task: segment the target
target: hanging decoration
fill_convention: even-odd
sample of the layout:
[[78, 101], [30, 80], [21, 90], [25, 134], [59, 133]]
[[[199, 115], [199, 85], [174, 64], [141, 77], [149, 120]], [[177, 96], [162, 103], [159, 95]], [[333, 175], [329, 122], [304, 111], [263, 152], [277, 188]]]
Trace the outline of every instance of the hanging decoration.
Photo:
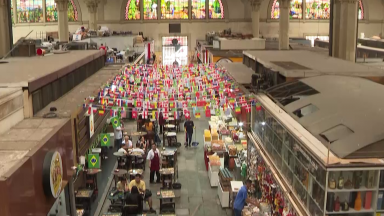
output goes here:
[[[138, 118], [138, 114], [150, 118], [148, 115], [157, 116], [161, 110], [165, 119], [168, 117], [168, 112], [181, 111], [190, 118], [190, 114], [188, 110], [192, 110], [195, 117], [200, 118], [200, 106], [206, 109], [206, 116], [210, 116], [212, 110], [218, 113], [225, 112], [227, 115], [230, 110], [235, 110], [237, 114], [250, 111], [250, 106], [257, 104], [251, 95], [242, 94], [235, 82], [227, 75], [225, 70], [213, 65], [193, 65], [177, 67], [141, 65], [126, 65], [121, 69], [121, 73], [110, 80], [106, 84], [100, 88], [97, 97], [89, 96], [85, 101], [83, 107], [87, 110], [86, 114], [97, 113], [104, 116], [106, 110], [109, 110], [111, 117], [118, 117], [126, 114], [127, 109], [132, 111], [132, 118]], [[119, 118], [113, 118], [113, 127], [120, 125]]]

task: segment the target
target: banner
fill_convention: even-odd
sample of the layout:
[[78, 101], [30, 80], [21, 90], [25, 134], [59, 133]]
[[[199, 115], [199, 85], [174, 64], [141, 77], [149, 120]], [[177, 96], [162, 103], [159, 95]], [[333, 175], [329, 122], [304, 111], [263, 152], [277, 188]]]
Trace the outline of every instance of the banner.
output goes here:
[[111, 141], [110, 134], [104, 133], [106, 134], [102, 133], [100, 134], [101, 146], [104, 147], [109, 147], [111, 145]]
[[88, 168], [91, 169], [100, 169], [100, 158], [99, 154], [88, 154]]

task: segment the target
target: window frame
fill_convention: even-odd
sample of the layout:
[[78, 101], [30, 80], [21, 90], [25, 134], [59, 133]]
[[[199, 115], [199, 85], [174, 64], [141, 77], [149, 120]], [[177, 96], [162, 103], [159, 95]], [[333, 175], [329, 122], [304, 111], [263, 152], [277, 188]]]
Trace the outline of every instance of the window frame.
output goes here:
[[[306, 18], [306, 10], [307, 0], [302, 0], [302, 18], [298, 19], [289, 19], [291, 23], [292, 22], [329, 22], [329, 19], [321, 19], [323, 18], [317, 19], [312, 19]], [[279, 0], [270, 0], [268, 7], [267, 16], [268, 23], [269, 22], [278, 22], [279, 20], [279, 18], [273, 18], [272, 15], [274, 4], [274, 3], [278, 1]], [[367, 7], [364, 5], [366, 4], [364, 0], [359, 0], [358, 3], [362, 10], [361, 11], [362, 19], [359, 19], [359, 21], [364, 21], [368, 20], [367, 15], [368, 15], [366, 9]], [[295, 0], [290, 0], [293, 1]]]

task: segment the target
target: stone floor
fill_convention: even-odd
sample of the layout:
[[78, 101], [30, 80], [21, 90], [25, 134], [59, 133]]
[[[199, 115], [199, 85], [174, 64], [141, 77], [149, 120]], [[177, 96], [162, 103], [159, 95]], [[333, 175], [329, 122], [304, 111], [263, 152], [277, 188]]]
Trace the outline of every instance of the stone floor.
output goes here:
[[[179, 176], [178, 181], [182, 184], [181, 197], [176, 200], [176, 214], [179, 216], [219, 216], [232, 215], [232, 211], [229, 209], [222, 209], [219, 203], [217, 192], [217, 188], [212, 188], [209, 183], [208, 174], [205, 167], [203, 155], [203, 133], [204, 129], [208, 128], [208, 120], [203, 117], [199, 119], [193, 119], [196, 127], [196, 140], [200, 143], [198, 147], [189, 148], [181, 147], [178, 157]], [[160, 184], [149, 184], [149, 169], [146, 169], [144, 176], [144, 181], [146, 182], [146, 186], [155, 194], [160, 188]], [[177, 137], [179, 142], [184, 143], [185, 137], [185, 132], [179, 132]], [[101, 213], [106, 213], [110, 202], [107, 200], [103, 205]], [[153, 208], [159, 212], [159, 200], [154, 199]], [[125, 127], [129, 127], [135, 130], [136, 123], [132, 122], [127, 122]]]

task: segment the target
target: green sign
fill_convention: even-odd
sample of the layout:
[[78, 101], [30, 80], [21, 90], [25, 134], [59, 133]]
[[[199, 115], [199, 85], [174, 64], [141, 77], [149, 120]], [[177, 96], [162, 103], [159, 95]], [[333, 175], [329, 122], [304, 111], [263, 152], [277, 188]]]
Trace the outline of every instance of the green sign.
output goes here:
[[101, 146], [109, 147], [111, 143], [110, 134], [101, 133], [100, 136], [101, 140], [100, 143], [101, 141]]
[[112, 125], [114, 129], [115, 129], [115, 128], [120, 126], [120, 119], [117, 117], [113, 117], [111, 120]]
[[88, 168], [91, 169], [95, 168], [96, 169], [100, 169], [100, 158], [99, 154], [88, 154]]

